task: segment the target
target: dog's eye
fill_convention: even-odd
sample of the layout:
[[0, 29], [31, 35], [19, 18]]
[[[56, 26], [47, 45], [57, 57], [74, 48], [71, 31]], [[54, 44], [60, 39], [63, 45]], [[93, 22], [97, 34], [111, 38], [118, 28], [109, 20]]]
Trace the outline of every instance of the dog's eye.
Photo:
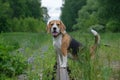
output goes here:
[[51, 26], [53, 26], [53, 23], [51, 23]]
[[58, 27], [60, 24], [57, 24]]

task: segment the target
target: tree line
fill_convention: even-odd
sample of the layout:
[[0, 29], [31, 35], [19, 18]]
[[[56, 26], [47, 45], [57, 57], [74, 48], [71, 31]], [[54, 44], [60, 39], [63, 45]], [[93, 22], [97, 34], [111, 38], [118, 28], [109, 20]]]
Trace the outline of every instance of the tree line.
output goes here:
[[62, 21], [64, 22], [66, 26], [68, 31], [79, 30], [83, 31], [88, 29], [90, 28], [94, 28], [100, 31], [105, 32], [109, 32], [107, 31], [114, 32], [120, 32], [120, 8], [119, 4], [120, 6], [120, 1], [118, 0], [65, 0], [65, 4], [63, 5], [61, 17]]
[[41, 4], [41, 0], [0, 0], [0, 32], [14, 32], [12, 31], [17, 32], [15, 31], [20, 32], [39, 32], [43, 29], [40, 28], [44, 28], [44, 24], [45, 25], [43, 21], [42, 11]]

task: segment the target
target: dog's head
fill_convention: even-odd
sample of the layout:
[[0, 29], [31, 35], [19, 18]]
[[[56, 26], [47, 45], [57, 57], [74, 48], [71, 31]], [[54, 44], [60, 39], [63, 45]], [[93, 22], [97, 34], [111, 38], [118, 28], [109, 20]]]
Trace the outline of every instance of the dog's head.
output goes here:
[[61, 22], [63, 21], [57, 20], [53, 20], [49, 22], [47, 26], [47, 32], [50, 33], [55, 37], [56, 37], [60, 34], [65, 34], [66, 33], [65, 29], [66, 29], [65, 25]]

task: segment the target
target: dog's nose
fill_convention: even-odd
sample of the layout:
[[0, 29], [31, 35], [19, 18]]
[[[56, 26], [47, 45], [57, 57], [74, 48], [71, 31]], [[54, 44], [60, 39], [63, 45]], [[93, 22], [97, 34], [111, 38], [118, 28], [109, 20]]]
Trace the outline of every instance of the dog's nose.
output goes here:
[[56, 30], [56, 27], [54, 27], [53, 30]]

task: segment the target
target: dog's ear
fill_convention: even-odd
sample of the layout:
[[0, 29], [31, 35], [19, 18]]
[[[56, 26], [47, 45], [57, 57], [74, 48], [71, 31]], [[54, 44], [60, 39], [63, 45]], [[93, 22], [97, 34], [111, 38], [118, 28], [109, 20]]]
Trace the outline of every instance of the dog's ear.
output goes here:
[[62, 34], [65, 34], [66, 32], [66, 28], [62, 21], [60, 21], [60, 29]]
[[47, 25], [47, 28], [46, 26], [47, 33], [50, 33], [51, 26], [50, 23], [51, 23], [50, 21]]

